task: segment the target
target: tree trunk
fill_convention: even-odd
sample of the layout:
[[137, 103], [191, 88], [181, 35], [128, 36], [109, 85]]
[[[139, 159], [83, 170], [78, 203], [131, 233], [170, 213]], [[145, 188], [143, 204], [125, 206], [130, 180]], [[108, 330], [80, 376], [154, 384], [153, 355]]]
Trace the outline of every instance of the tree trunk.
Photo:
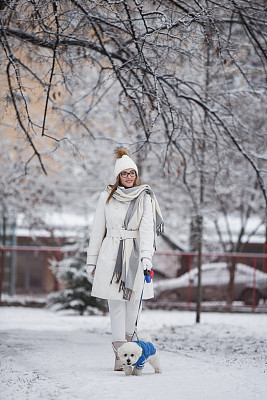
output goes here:
[[198, 255], [197, 258], [198, 278], [197, 295], [196, 316], [196, 323], [200, 323], [201, 306], [202, 296], [201, 274], [202, 256], [202, 242], [203, 224], [203, 220], [201, 215], [198, 215], [197, 220], [198, 232], [197, 230], [198, 236], [197, 251]]
[[[5, 260], [5, 253], [3, 249], [1, 252], [1, 263], [0, 280], [0, 300], [1, 302], [2, 288], [4, 278]], [[2, 245], [5, 246], [6, 242], [6, 219], [4, 216], [2, 219]]]
[[232, 304], [233, 300], [234, 284], [235, 276], [236, 262], [236, 258], [235, 260], [234, 256], [229, 264], [229, 273], [230, 275], [228, 288], [227, 299], [227, 305], [230, 307]]

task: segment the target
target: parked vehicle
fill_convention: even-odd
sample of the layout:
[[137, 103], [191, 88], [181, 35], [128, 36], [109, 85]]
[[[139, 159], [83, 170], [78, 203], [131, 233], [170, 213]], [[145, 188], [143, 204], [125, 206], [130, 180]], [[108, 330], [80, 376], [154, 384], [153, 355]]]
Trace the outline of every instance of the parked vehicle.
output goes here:
[[[255, 270], [250, 266], [238, 263], [235, 268], [234, 284], [232, 301], [243, 301], [245, 305], [258, 305], [261, 299], [267, 299], [267, 274], [259, 270]], [[198, 272], [197, 267], [177, 278], [160, 281], [154, 283], [155, 296], [155, 300], [165, 300], [171, 302], [185, 301], [196, 302], [197, 298]], [[229, 294], [229, 288], [230, 272], [229, 265], [223, 262], [202, 265], [201, 281], [202, 283], [202, 301], [227, 301]]]

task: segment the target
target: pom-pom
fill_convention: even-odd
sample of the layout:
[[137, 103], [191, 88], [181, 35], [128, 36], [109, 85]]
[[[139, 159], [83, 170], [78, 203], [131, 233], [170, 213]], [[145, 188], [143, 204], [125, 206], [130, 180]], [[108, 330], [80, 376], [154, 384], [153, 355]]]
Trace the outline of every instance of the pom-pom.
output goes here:
[[119, 159], [122, 158], [123, 155], [125, 155], [129, 156], [129, 154], [128, 150], [122, 147], [120, 147], [116, 149], [114, 153], [115, 154], [115, 158]]

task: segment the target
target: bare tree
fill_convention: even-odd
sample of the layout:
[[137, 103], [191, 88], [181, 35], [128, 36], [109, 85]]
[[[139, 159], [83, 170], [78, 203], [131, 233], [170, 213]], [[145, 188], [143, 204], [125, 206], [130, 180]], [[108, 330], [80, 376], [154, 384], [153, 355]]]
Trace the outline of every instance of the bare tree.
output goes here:
[[[112, 107], [116, 106], [116, 119], [132, 134], [131, 143], [137, 150], [153, 151], [158, 156], [165, 170], [172, 168], [181, 171], [182, 181], [192, 202], [192, 213], [197, 225], [197, 234], [199, 246], [199, 263], [201, 263], [201, 250], [203, 209], [211, 197], [204, 187], [219, 171], [222, 155], [244, 161], [253, 172], [263, 199], [267, 205], [266, 182], [266, 151], [261, 146], [264, 141], [264, 128], [255, 129], [252, 117], [256, 108], [263, 115], [262, 104], [266, 104], [266, 43], [267, 33], [266, 2], [262, 0], [191, 0], [187, 1], [103, 0], [69, 0], [63, 1], [47, 0], [15, 1], [1, 1], [1, 70], [7, 83], [6, 95], [1, 99], [14, 109], [19, 130], [26, 138], [32, 150], [27, 165], [33, 158], [37, 158], [42, 168], [46, 172], [43, 154], [44, 146], [55, 152], [63, 140], [79, 151], [74, 139], [76, 132], [87, 134], [92, 140], [117, 140], [112, 133], [112, 128], [101, 129], [99, 122], [99, 112], [101, 108], [101, 124], [106, 123], [103, 105], [109, 93], [112, 93]], [[39, 106], [38, 113], [34, 107], [37, 101]], [[253, 109], [244, 106], [253, 103]], [[88, 85], [88, 75], [92, 81]]]
[[[185, 2], [169, 1], [165, 2], [129, 1], [92, 1], [74, 0], [62, 2], [51, 0], [45, 0], [25, 2], [17, 1], [2, 1], [1, 30], [1, 41], [3, 52], [2, 63], [6, 65], [6, 73], [9, 91], [20, 129], [25, 134], [44, 171], [42, 159], [33, 137], [34, 132], [43, 137], [52, 137], [57, 143], [59, 138], [51, 133], [52, 129], [47, 124], [49, 107], [56, 109], [56, 114], [67, 113], [71, 120], [75, 120], [93, 137], [83, 116], [68, 109], [61, 110], [54, 101], [58, 95], [56, 88], [60, 83], [66, 91], [71, 89], [72, 74], [77, 77], [82, 63], [96, 63], [99, 79], [95, 92], [107, 77], [118, 82], [121, 88], [120, 100], [123, 108], [134, 107], [138, 117], [139, 127], [143, 132], [143, 142], [148, 142], [154, 138], [159, 130], [163, 130], [165, 138], [170, 142], [182, 134], [188, 126], [188, 112], [193, 109], [198, 113], [202, 111], [215, 134], [224, 136], [248, 161], [253, 166], [266, 199], [266, 192], [255, 157], [244, 149], [234, 128], [228, 121], [233, 118], [231, 111], [215, 96], [211, 99], [205, 93], [205, 85], [189, 74], [182, 74], [181, 69], [187, 62], [198, 63], [199, 49], [203, 42], [203, 33], [207, 44], [213, 35], [212, 57], [218, 56], [218, 63], [232, 63], [255, 92], [259, 89], [244, 66], [242, 59], [236, 57], [239, 37], [245, 38], [248, 50], [257, 58], [257, 66], [265, 71], [266, 53], [265, 49], [266, 27], [264, 1], [193, 1]], [[24, 84], [25, 73], [41, 87], [45, 95], [42, 120], [37, 122], [32, 118]]]

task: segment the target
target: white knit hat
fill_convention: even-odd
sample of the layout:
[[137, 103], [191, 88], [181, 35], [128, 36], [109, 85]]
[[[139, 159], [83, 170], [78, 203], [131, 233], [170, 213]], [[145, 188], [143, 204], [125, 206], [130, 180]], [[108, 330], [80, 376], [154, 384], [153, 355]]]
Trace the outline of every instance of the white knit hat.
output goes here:
[[123, 170], [131, 168], [135, 170], [138, 175], [138, 170], [137, 166], [133, 160], [129, 157], [129, 154], [127, 150], [123, 148], [119, 148], [115, 150], [115, 156], [117, 159], [115, 164], [114, 171], [115, 179], [117, 179], [117, 177], [120, 173]]

